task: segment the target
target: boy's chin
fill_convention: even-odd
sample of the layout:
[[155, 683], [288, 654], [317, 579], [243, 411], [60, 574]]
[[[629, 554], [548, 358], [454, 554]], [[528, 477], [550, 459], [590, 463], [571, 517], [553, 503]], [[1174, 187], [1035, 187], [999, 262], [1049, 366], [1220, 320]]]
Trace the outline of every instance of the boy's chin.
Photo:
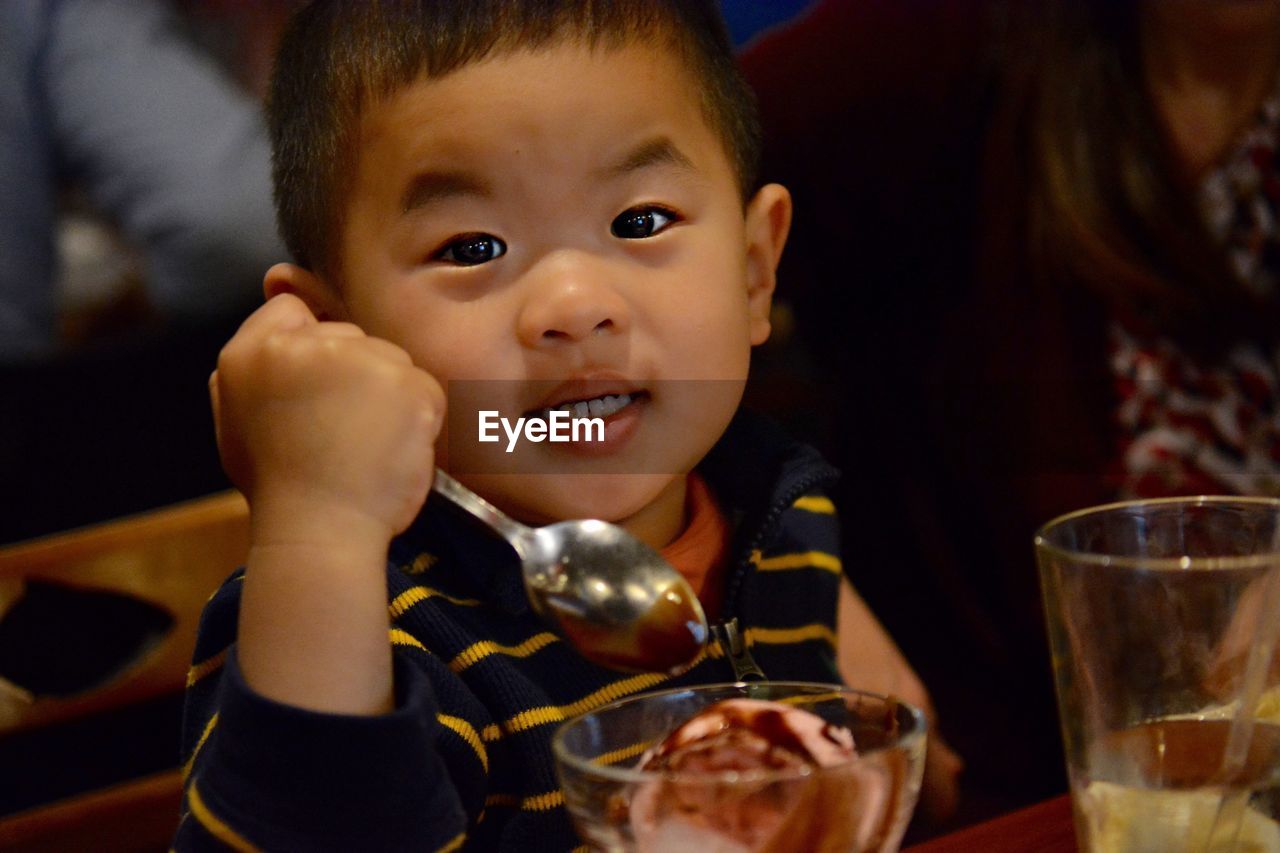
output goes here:
[[683, 516], [683, 491], [677, 488], [686, 475], [650, 473], [644, 474], [541, 474], [479, 474], [463, 478], [474, 490], [520, 521], [535, 526], [571, 519], [591, 518], [604, 520], [630, 528], [638, 524], [646, 528], [670, 526], [680, 527]]

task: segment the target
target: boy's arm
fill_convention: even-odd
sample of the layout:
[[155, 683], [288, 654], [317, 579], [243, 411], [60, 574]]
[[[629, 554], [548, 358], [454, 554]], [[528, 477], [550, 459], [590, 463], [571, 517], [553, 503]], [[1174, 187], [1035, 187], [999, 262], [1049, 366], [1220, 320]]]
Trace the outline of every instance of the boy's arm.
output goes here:
[[837, 664], [842, 677], [849, 686], [895, 696], [924, 710], [929, 722], [929, 734], [923, 785], [921, 795], [921, 808], [928, 818], [935, 821], [945, 820], [956, 810], [958, 795], [958, 776], [964, 762], [955, 754], [941, 737], [932, 703], [925, 687], [888, 634], [852, 586], [847, 577], [842, 577], [839, 597]]
[[206, 608], [194, 672], [216, 671], [188, 688], [188, 816], [178, 837], [179, 849], [198, 849], [211, 835], [225, 842], [352, 850], [356, 840], [397, 838], [395, 843], [431, 848], [461, 837], [465, 819], [453, 778], [435, 747], [439, 709], [429, 669], [443, 663], [396, 657], [394, 675], [387, 600], [387, 549], [392, 537], [409, 525], [424, 501], [434, 469], [433, 446], [444, 407], [439, 385], [397, 348], [348, 324], [319, 322], [296, 296], [276, 296], [251, 316], [224, 349], [210, 384], [220, 453], [228, 473], [250, 502], [251, 547], [243, 580], [231, 582]]
[[[245, 685], [234, 646], [243, 581], [240, 573], [232, 577], [205, 607], [185, 701], [182, 756], [186, 768], [184, 814], [172, 847], [179, 852], [223, 848], [215, 839], [236, 849], [324, 850], [439, 849], [464, 837], [469, 817], [479, 812], [485, 788], [482, 763], [469, 754], [469, 747], [449, 752], [457, 737], [436, 722], [446, 710], [446, 692], [436, 688], [450, 680], [446, 663], [419, 649], [401, 647], [394, 656], [395, 707], [390, 713], [377, 715], [325, 714], [271, 701]], [[448, 710], [461, 711], [456, 702]]]
[[228, 474], [246, 495], [251, 508], [251, 539], [240, 617], [237, 651], [246, 683], [268, 699], [312, 710], [354, 714], [381, 714], [392, 707], [392, 681], [384, 568], [389, 540], [410, 523], [424, 502], [434, 468], [433, 444], [439, 429], [445, 400], [437, 382], [412, 364], [405, 351], [343, 323], [318, 322], [299, 298], [281, 294], [254, 313], [224, 349], [210, 383], [219, 447]]

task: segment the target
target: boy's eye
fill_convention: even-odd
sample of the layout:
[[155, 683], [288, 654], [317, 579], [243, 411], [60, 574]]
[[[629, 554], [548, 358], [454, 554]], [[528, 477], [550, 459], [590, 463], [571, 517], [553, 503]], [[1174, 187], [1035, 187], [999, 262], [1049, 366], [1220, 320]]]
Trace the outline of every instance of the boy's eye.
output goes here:
[[473, 266], [491, 261], [506, 253], [507, 247], [503, 241], [491, 235], [483, 234], [476, 234], [453, 239], [432, 256], [436, 259], [463, 266]]
[[614, 219], [611, 225], [611, 231], [614, 236], [625, 239], [641, 239], [653, 236], [666, 228], [677, 220], [677, 215], [671, 211], [655, 207], [646, 207], [627, 210]]

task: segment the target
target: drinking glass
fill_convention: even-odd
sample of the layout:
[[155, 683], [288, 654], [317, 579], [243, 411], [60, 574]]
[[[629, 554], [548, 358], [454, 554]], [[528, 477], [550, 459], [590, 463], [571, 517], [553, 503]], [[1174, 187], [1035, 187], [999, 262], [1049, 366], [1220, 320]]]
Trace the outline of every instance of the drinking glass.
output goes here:
[[[836, 853], [897, 850], [919, 794], [927, 726], [920, 710], [892, 698], [835, 685], [786, 682], [710, 685], [640, 694], [563, 723], [553, 738], [553, 750], [568, 809], [579, 834], [592, 850], [715, 853], [719, 851], [795, 851]], [[745, 697], [781, 702], [813, 712], [829, 723], [851, 730], [858, 755], [847, 762], [825, 767], [707, 772], [638, 770], [643, 753], [701, 710], [720, 700]]]
[[1274, 650], [1280, 618], [1280, 500], [1199, 497], [1130, 502], [1087, 509], [1050, 521], [1035, 538], [1078, 841], [1083, 851], [1186, 853], [1280, 850], [1280, 695]]

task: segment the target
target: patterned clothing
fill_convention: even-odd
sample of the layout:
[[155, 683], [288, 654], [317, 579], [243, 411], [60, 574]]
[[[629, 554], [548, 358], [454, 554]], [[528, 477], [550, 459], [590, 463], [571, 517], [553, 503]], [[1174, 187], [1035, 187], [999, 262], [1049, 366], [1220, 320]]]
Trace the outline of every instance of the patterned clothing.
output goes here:
[[[1238, 343], [1217, 363], [1207, 364], [1179, 350], [1168, 338], [1143, 337], [1114, 322], [1111, 331], [1111, 366], [1119, 399], [1120, 455], [1120, 491], [1124, 497], [1149, 497], [1195, 493], [1280, 495], [1280, 411], [1276, 410], [1280, 380], [1280, 348], [1249, 342]], [[1279, 89], [1264, 102], [1255, 124], [1244, 133], [1225, 161], [1201, 185], [1200, 203], [1211, 232], [1221, 241], [1235, 275], [1260, 299], [1274, 299], [1280, 270], [1280, 228], [1276, 227], [1280, 204], [1280, 166], [1275, 155], [1280, 136], [1280, 93]]]
[[[413, 527], [391, 545], [388, 574], [396, 691], [396, 710], [378, 718], [313, 713], [269, 701], [247, 689], [235, 664], [234, 641], [242, 572], [235, 573], [206, 607], [189, 682], [183, 746], [188, 758], [186, 812], [175, 849], [494, 850], [570, 850], [577, 845], [554, 772], [549, 740], [558, 722], [650, 688], [735, 680], [722, 649], [713, 645], [689, 672], [675, 679], [661, 674], [621, 674], [587, 663], [536, 619], [524, 595], [513, 552], [434, 497]], [[756, 663], [771, 678], [837, 682], [834, 627], [841, 572], [834, 507], [820, 492], [834, 482], [836, 472], [811, 449], [787, 441], [770, 425], [741, 415], [699, 468], [732, 528], [721, 619], [736, 619]]]

